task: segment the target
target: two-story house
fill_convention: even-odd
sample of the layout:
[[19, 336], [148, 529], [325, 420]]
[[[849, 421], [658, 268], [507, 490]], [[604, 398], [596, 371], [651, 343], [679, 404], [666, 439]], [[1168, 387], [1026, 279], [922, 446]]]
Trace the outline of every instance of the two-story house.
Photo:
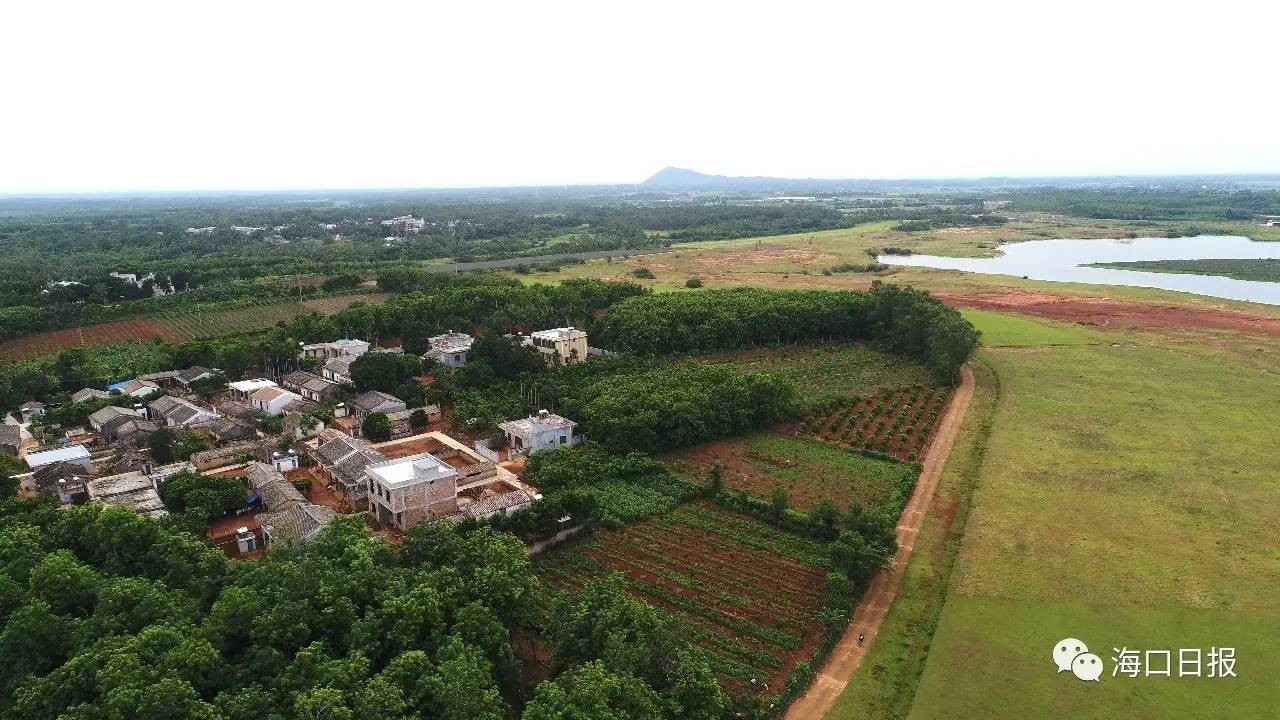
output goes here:
[[365, 467], [368, 497], [368, 513], [380, 524], [395, 526], [403, 532], [421, 522], [451, 516], [457, 512], [457, 470], [449, 464], [429, 453], [422, 453], [384, 462], [371, 464]]
[[424, 355], [425, 359], [433, 360], [449, 367], [459, 368], [467, 363], [474, 339], [469, 334], [450, 331], [444, 334], [428, 338], [430, 348]]
[[561, 365], [584, 360], [588, 357], [588, 337], [586, 332], [572, 327], [565, 327], [546, 330], [535, 331], [526, 342], [536, 349], [549, 365]]

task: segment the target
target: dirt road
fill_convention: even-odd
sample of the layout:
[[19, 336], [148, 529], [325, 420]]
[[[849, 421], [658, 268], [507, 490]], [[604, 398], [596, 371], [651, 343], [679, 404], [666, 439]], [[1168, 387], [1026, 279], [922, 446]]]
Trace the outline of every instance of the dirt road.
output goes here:
[[[937, 432], [925, 456], [922, 472], [897, 526], [898, 551], [892, 566], [883, 570], [876, 576], [857, 607], [852, 621], [808, 690], [793, 702], [784, 717], [788, 720], [816, 720], [825, 714], [842, 691], [868, 651], [896, 595], [917, 536], [933, 499], [944, 464], [949, 454], [973, 395], [973, 374], [966, 365], [962, 370], [962, 378], [942, 419]], [[862, 647], [856, 642], [861, 633], [867, 637]]]

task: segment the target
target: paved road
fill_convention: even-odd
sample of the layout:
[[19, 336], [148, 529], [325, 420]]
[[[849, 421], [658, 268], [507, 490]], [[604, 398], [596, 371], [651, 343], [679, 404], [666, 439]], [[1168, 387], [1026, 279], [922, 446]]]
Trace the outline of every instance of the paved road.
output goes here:
[[[914, 543], [933, 499], [942, 470], [972, 398], [974, 381], [971, 370], [966, 365], [962, 370], [962, 378], [941, 420], [936, 434], [926, 454], [921, 474], [897, 526], [898, 551], [891, 566], [878, 573], [855, 610], [853, 620], [829, 656], [826, 663], [806, 692], [794, 701], [785, 715], [786, 720], [816, 720], [826, 713], [843, 690], [870, 648], [896, 594], [913, 550]], [[866, 634], [864, 646], [857, 644], [858, 634]]]

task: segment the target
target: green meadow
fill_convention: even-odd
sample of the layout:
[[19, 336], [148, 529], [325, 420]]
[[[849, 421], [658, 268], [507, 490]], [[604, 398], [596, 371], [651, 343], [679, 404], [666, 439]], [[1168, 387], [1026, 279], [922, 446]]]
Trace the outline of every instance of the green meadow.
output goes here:
[[[979, 388], [896, 602], [871, 652], [827, 718], [1137, 718], [1262, 717], [1275, 708], [1275, 671], [1280, 665], [1280, 436], [1275, 427], [1280, 398], [1280, 342], [1235, 334], [1186, 331], [1165, 334], [1106, 331], [984, 313], [971, 316], [988, 342], [977, 358]], [[1112, 648], [1169, 649], [1235, 647], [1237, 678], [1111, 677]], [[1062, 637], [1079, 637], [1108, 667], [1100, 683], [1086, 683], [1056, 671], [1049, 653]]]

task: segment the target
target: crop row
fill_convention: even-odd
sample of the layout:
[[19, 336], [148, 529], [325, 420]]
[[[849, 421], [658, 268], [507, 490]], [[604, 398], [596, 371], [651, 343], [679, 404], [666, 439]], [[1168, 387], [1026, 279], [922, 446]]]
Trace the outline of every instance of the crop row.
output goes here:
[[853, 448], [873, 451], [908, 461], [917, 460], [945, 406], [949, 389], [921, 385], [870, 398], [856, 399], [850, 404], [813, 415], [802, 423], [801, 432], [817, 436], [824, 440]]

